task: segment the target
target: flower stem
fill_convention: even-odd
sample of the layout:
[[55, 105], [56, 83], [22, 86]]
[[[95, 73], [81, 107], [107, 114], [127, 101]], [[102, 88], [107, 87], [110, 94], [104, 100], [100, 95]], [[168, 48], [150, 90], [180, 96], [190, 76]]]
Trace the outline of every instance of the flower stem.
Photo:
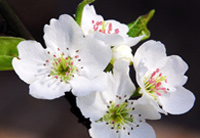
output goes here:
[[7, 24], [11, 30], [12, 31], [18, 35], [20, 37], [22, 37], [26, 39], [30, 39], [33, 40], [34, 38], [32, 36], [23, 24], [19, 18], [13, 11], [9, 5], [6, 0], [0, 0], [0, 13], [5, 20]]
[[132, 98], [134, 98], [140, 96], [142, 95], [139, 93], [141, 89], [139, 86], [133, 93], [131, 97]]

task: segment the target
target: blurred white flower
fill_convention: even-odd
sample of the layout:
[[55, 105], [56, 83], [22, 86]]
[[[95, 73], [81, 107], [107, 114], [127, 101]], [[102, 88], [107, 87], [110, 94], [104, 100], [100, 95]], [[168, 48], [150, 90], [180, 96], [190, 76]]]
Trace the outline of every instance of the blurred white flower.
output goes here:
[[129, 63], [125, 61], [119, 61], [121, 60], [115, 62], [114, 67], [113, 74], [108, 72], [108, 88], [104, 91], [97, 92], [95, 93], [91, 93], [87, 96], [77, 97], [77, 105], [80, 109], [82, 113], [86, 118], [90, 118], [91, 122], [91, 128], [89, 131], [91, 137], [96, 138], [113, 138], [118, 137], [122, 138], [126, 137], [155, 138], [155, 133], [152, 127], [145, 122], [145, 119], [160, 119], [160, 114], [146, 102], [141, 99], [137, 100], [129, 100], [130, 97], [135, 89], [135, 87], [131, 80], [129, 76]]
[[[175, 55], [169, 56], [166, 55], [166, 51], [164, 46], [162, 43], [151, 40], [146, 42], [141, 46], [137, 50], [135, 54], [133, 59], [134, 65], [136, 72], [136, 77], [138, 84], [141, 88], [140, 93], [143, 94], [142, 98], [144, 98], [150, 102], [158, 111], [166, 114], [167, 112], [171, 114], [181, 114], [186, 112], [192, 108], [195, 100], [193, 93], [183, 87], [187, 80], [187, 77], [184, 75], [188, 68], [188, 66], [180, 57]], [[161, 110], [160, 105], [162, 108]]]
[[60, 16], [58, 20], [52, 18], [49, 25], [45, 25], [44, 30], [44, 39], [47, 47], [45, 50], [41, 45], [41, 44], [35, 41], [25, 41], [21, 42], [18, 46], [19, 58], [14, 58], [12, 63], [15, 71], [21, 79], [30, 85], [30, 94], [36, 98], [49, 99], [53, 99], [64, 95], [64, 92], [71, 90], [74, 95], [78, 96], [82, 96], [87, 94], [93, 91], [102, 90], [106, 87], [106, 76], [103, 71], [111, 60], [112, 52], [109, 46], [106, 45], [102, 42], [92, 38], [90, 36], [84, 37], [80, 27], [76, 23], [73, 18], [66, 14]]

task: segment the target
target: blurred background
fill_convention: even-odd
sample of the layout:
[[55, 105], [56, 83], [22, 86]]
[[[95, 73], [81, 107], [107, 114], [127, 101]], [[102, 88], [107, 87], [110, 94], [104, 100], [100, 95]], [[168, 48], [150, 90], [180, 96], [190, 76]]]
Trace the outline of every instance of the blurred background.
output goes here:
[[[115, 19], [123, 23], [129, 23], [136, 19], [138, 16], [148, 13], [151, 9], [155, 9], [155, 15], [149, 23], [148, 27], [151, 32], [151, 36], [150, 39], [158, 40], [165, 44], [168, 55], [180, 55], [189, 65], [189, 69], [186, 74], [190, 78], [185, 86], [185, 87], [193, 92], [197, 98], [194, 106], [188, 113], [177, 116], [167, 115], [169, 116], [163, 116], [161, 120], [148, 122], [154, 127], [157, 134], [157, 138], [200, 138], [200, 104], [199, 100], [200, 96], [199, 88], [200, 78], [200, 26], [200, 11], [199, 13], [200, 5], [199, 1], [193, 0], [188, 1], [178, 0], [124, 0], [96, 0], [94, 3], [97, 13], [103, 15], [105, 19]], [[50, 101], [46, 100], [39, 100], [30, 96], [28, 92], [29, 90], [28, 85], [21, 81], [13, 71], [4, 71], [0, 73], [0, 138], [84, 138], [89, 138], [87, 130], [83, 125], [78, 123], [78, 119], [70, 112], [70, 106], [68, 102], [64, 97]], [[43, 26], [49, 23], [50, 18], [57, 18], [62, 14], [66, 13], [72, 16], [75, 12], [78, 4], [82, 0], [73, 0], [69, 1], [65, 0], [36, 0], [32, 1], [24, 0], [7, 0], [17, 15], [18, 15], [35, 39], [43, 44]], [[134, 52], [141, 43], [132, 49]]]

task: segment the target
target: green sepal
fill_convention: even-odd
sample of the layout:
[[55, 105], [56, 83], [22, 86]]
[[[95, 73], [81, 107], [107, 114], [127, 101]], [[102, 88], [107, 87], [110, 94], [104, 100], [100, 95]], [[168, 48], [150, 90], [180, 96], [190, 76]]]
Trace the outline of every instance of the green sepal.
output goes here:
[[95, 1], [96, 0], [85, 0], [83, 1], [78, 5], [75, 16], [75, 20], [79, 26], [81, 26], [82, 16], [83, 10], [86, 5], [91, 3]]
[[24, 40], [25, 39], [13, 37], [0, 37], [0, 71], [11, 70], [13, 70], [12, 64], [12, 60], [13, 58], [18, 56], [18, 53], [17, 46], [19, 43], [20, 42]]
[[131, 37], [135, 37], [139, 36], [144, 35], [143, 39], [142, 40], [148, 39], [150, 36], [150, 32], [147, 28], [147, 24], [151, 19], [153, 16], [155, 12], [155, 11], [153, 8], [150, 12], [137, 18], [135, 22], [134, 20], [133, 22], [128, 24], [129, 30], [129, 32], [127, 34]]

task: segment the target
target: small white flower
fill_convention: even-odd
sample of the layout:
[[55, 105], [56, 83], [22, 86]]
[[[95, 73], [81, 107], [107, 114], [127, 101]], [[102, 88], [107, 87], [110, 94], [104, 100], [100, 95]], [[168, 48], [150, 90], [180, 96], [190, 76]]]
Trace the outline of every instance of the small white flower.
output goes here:
[[[113, 61], [120, 59], [128, 60], [127, 59], [127, 57], [130, 59], [128, 59], [131, 63], [132, 62], [132, 58], [129, 58], [133, 56], [131, 52], [130, 53], [131, 49], [130, 47], [136, 45], [143, 37], [144, 36], [134, 37], [129, 37], [127, 34], [129, 30], [128, 26], [125, 24], [124, 24], [112, 19], [110, 20], [104, 20], [102, 16], [101, 15], [97, 15], [96, 13], [93, 5], [86, 5], [84, 8], [82, 18], [81, 27], [85, 35], [94, 35], [92, 36], [102, 41], [111, 46], [113, 46]], [[123, 48], [123, 51], [120, 52], [120, 51], [116, 49], [120, 49]]]
[[91, 128], [89, 131], [91, 137], [96, 138], [127, 138], [125, 137], [156, 138], [155, 133], [152, 127], [145, 122], [145, 119], [160, 119], [160, 114], [153, 108], [148, 103], [141, 99], [137, 100], [129, 100], [130, 97], [135, 89], [135, 87], [131, 80], [129, 76], [129, 63], [125, 61], [119, 61], [121, 60], [115, 62], [114, 67], [113, 74], [108, 73], [108, 88], [104, 91], [94, 93], [90, 93], [89, 95], [81, 97], [77, 97], [77, 105], [80, 109], [83, 114], [86, 118], [90, 118], [91, 122]]
[[134, 46], [136, 44], [144, 37], [142, 36], [141, 36], [133, 38], [128, 36], [127, 34], [129, 30], [128, 26], [125, 24], [124, 24], [112, 19], [108, 20], [104, 20], [104, 19], [101, 15], [97, 15], [93, 5], [86, 5], [84, 8], [83, 12], [82, 17], [81, 27], [85, 35], [93, 34], [100, 39], [109, 44], [113, 46], [120, 45]]
[[15, 71], [21, 79], [30, 85], [30, 94], [36, 98], [49, 99], [53, 99], [64, 95], [64, 92], [72, 90], [72, 93], [77, 96], [82, 96], [87, 94], [93, 91], [99, 90], [103, 90], [106, 86], [105, 80], [106, 76], [103, 71], [106, 67], [111, 59], [112, 54], [110, 47], [106, 46], [103, 42], [95, 40], [89, 36], [84, 38], [81, 29], [73, 19], [73, 18], [66, 14], [67, 15], [61, 15], [58, 20], [52, 18], [49, 25], [45, 25], [44, 30], [44, 39], [47, 47], [45, 50], [41, 45], [41, 44], [35, 41], [25, 41], [21, 42], [18, 46], [19, 58], [14, 58], [12, 63]]
[[[138, 84], [141, 88], [140, 93], [143, 94], [143, 98], [148, 99], [154, 106], [158, 111], [164, 113], [177, 114], [181, 114], [186, 112], [191, 109], [194, 103], [195, 99], [194, 95], [188, 90], [182, 87], [187, 82], [187, 77], [184, 75], [188, 68], [188, 66], [180, 57], [175, 55], [169, 56], [166, 55], [166, 51], [164, 46], [162, 43], [151, 40], [148, 41], [138, 48], [133, 59], [136, 72], [136, 77]], [[162, 108], [160, 110], [159, 104]]]

